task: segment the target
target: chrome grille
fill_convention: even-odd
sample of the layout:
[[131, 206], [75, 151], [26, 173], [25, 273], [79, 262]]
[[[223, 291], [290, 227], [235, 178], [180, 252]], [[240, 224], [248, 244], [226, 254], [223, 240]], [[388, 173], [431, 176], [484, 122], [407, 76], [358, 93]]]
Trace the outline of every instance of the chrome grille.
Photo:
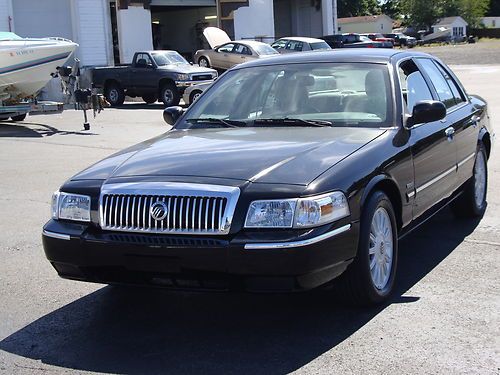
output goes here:
[[[102, 186], [100, 200], [100, 223], [102, 228], [106, 230], [132, 232], [194, 234], [227, 234], [229, 231], [236, 203], [239, 196], [239, 189], [225, 186], [176, 183], [145, 182], [139, 183], [109, 184]], [[162, 209], [165, 214], [165, 218], [156, 218], [152, 209], [158, 202], [162, 202]]]

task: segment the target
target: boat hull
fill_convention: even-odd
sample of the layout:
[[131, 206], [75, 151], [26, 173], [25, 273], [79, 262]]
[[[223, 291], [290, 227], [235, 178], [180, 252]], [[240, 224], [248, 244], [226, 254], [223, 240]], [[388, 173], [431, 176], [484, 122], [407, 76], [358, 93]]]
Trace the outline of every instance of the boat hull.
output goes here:
[[15, 41], [4, 41], [0, 42], [0, 96], [3, 96], [2, 100], [9, 99], [22, 99], [34, 96], [46, 85], [51, 78], [51, 73], [56, 73], [56, 67], [61, 66], [67, 61], [78, 45], [70, 41], [52, 40], [27, 41], [23, 40], [17, 40]]

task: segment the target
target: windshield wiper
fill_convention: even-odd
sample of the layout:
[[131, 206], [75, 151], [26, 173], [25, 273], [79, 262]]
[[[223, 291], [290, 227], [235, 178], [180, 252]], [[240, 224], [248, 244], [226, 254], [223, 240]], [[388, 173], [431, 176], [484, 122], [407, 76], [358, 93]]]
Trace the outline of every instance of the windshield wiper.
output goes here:
[[243, 126], [246, 126], [246, 123], [242, 121], [233, 120], [217, 118], [194, 118], [190, 119], [187, 119], [186, 122], [191, 123], [210, 123], [221, 124], [227, 127], [236, 128]]
[[284, 117], [286, 118], [259, 118], [254, 121], [255, 124], [259, 123], [264, 124], [268, 124], [303, 125], [308, 126], [325, 127], [330, 127], [334, 125], [333, 122], [325, 120], [309, 120], [297, 118], [290, 118]]

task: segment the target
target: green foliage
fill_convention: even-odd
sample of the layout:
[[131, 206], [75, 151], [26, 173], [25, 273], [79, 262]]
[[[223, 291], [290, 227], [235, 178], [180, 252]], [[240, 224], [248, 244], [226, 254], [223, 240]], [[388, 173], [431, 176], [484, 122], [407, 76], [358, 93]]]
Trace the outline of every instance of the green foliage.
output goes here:
[[369, 15], [376, 15], [381, 13], [377, 0], [337, 0], [338, 16], [339, 18], [348, 17], [362, 16]]
[[[491, 0], [429, 0], [424, 1], [420, 0], [400, 0], [401, 11], [408, 19], [408, 24], [419, 28], [424, 27], [429, 28], [440, 18], [452, 16], [461, 16], [470, 26], [474, 27], [478, 26], [482, 17], [487, 13]], [[498, 0], [492, 0], [494, 2], [498, 2]]]
[[390, 17], [395, 20], [399, 18], [401, 14], [401, 1], [399, 0], [385, 0], [380, 3], [381, 13], [386, 15]]
[[486, 15], [489, 16], [500, 16], [500, 1], [498, 0], [491, 0], [489, 8], [489, 10]]

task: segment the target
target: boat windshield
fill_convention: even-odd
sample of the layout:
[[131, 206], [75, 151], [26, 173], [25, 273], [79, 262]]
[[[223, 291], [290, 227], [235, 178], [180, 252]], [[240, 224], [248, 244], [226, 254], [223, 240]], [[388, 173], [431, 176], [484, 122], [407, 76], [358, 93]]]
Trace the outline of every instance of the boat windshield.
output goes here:
[[178, 53], [174, 51], [164, 51], [162, 52], [158, 52], [152, 53], [153, 58], [158, 66], [163, 66], [173, 64], [179, 65], [180, 64], [188, 64], [188, 62]]
[[11, 32], [0, 32], [0, 41], [11, 40], [21, 40], [22, 38], [16, 34]]

